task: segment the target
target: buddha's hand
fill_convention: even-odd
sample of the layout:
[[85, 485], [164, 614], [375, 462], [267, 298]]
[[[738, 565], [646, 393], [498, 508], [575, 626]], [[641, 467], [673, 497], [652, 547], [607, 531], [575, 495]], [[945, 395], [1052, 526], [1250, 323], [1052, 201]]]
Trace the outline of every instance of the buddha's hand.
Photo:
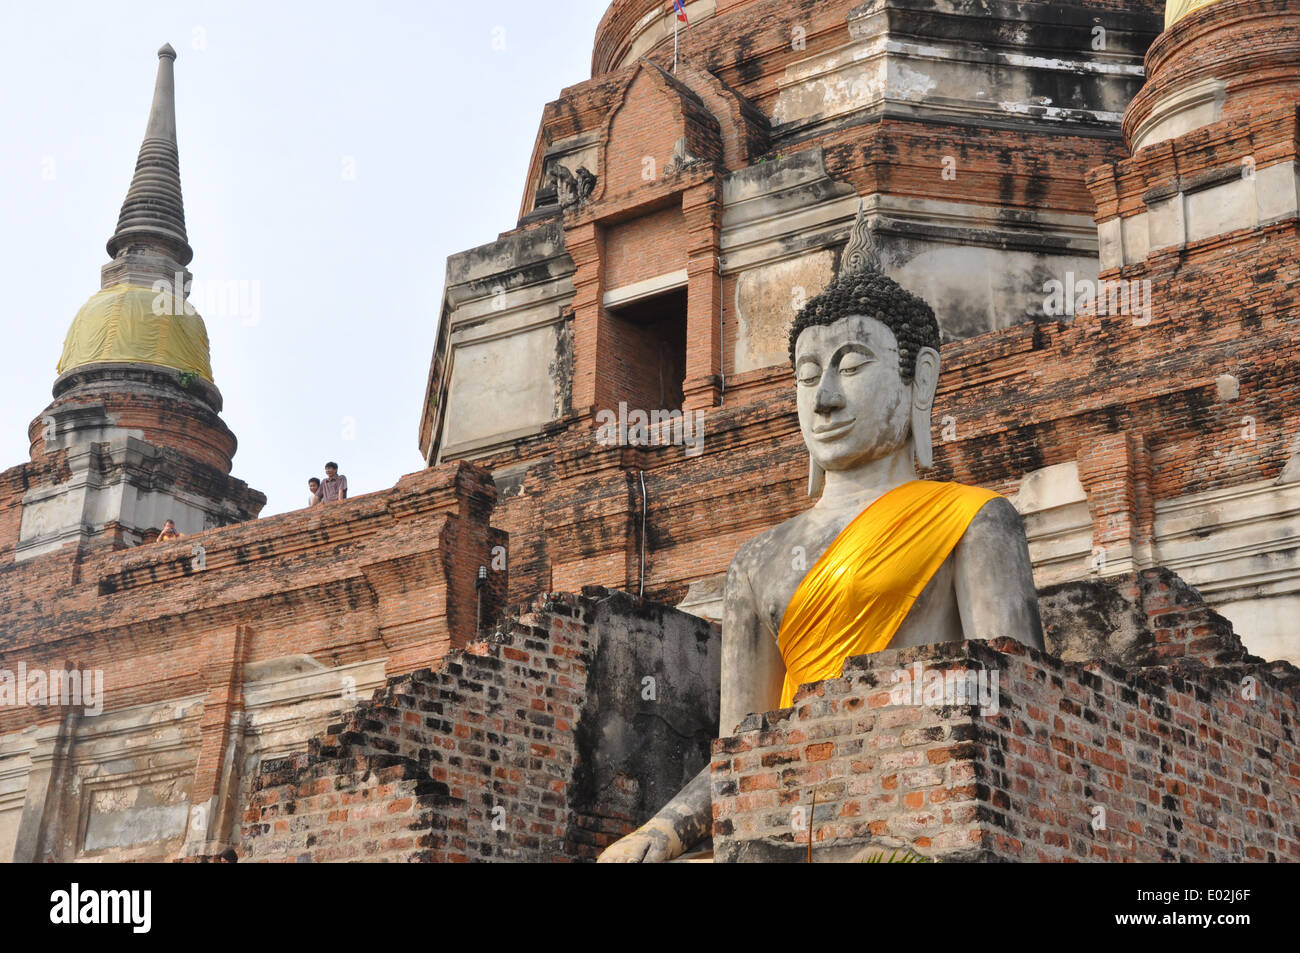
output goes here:
[[612, 844], [597, 859], [597, 863], [654, 863], [672, 860], [683, 852], [681, 842], [671, 824], [658, 818], [652, 818], [646, 824]]

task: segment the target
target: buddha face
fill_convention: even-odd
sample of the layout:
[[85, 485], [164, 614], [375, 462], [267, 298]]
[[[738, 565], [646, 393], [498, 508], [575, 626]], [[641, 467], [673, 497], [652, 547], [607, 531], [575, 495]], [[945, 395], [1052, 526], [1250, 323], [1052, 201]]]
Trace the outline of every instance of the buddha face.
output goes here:
[[875, 317], [849, 316], [829, 325], [808, 327], [800, 333], [796, 343], [795, 370], [800, 428], [812, 459], [825, 471], [851, 470], [895, 452], [909, 441], [913, 406], [913, 386], [902, 379], [897, 342], [892, 331]]

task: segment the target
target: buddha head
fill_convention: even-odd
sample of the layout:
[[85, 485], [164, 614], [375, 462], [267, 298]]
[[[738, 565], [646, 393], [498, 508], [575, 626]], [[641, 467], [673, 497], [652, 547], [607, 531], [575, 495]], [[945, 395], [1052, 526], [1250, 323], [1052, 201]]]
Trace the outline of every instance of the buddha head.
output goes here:
[[825, 471], [852, 470], [896, 452], [910, 442], [917, 467], [932, 467], [930, 418], [939, 372], [940, 331], [931, 306], [878, 271], [861, 213], [840, 274], [797, 314], [790, 332], [790, 356], [795, 375], [800, 428], [810, 455], [810, 495], [819, 495]]

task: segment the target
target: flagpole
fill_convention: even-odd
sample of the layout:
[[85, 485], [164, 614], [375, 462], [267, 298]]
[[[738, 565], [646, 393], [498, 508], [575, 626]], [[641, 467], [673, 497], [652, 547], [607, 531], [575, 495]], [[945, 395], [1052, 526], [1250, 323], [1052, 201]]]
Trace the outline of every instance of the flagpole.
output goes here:
[[678, 24], [680, 19], [675, 8], [672, 10], [674, 26], [674, 47], [673, 70], [673, 74], [676, 74], [678, 54]]

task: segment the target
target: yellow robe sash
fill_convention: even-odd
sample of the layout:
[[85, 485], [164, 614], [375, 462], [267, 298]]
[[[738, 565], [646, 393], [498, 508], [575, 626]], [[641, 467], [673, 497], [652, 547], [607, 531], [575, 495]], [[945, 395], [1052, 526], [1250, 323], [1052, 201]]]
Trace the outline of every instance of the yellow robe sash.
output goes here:
[[777, 643], [786, 667], [781, 706], [789, 706], [799, 685], [840, 676], [845, 658], [886, 649], [926, 584], [955, 547], [982, 506], [998, 495], [986, 489], [953, 483], [911, 481], [883, 495], [850, 522], [801, 581], [783, 615]]

